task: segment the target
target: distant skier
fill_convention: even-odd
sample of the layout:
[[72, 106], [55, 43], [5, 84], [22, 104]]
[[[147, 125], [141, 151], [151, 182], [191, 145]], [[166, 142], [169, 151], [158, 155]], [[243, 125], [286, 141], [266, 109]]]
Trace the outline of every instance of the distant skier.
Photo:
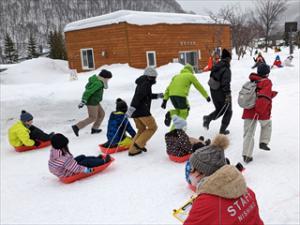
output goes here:
[[53, 132], [49, 134], [46, 133], [40, 129], [33, 125], [33, 116], [29, 113], [24, 110], [22, 110], [20, 117], [20, 121], [17, 122], [10, 127], [8, 133], [9, 138], [9, 142], [13, 147], [28, 146], [39, 146], [41, 143], [41, 141], [49, 141], [54, 134], [54, 132]]
[[137, 133], [134, 138], [131, 146], [129, 150], [129, 156], [134, 156], [143, 152], [146, 152], [147, 150], [145, 147], [150, 138], [151, 138], [157, 129], [157, 126], [155, 120], [150, 111], [152, 99], [163, 98], [163, 93], [155, 94], [152, 93], [152, 87], [156, 82], [157, 73], [156, 69], [151, 67], [147, 67], [144, 72], [143, 75], [138, 78], [135, 82], [137, 84], [133, 98], [130, 106], [126, 114], [129, 117], [133, 117], [137, 129]]
[[210, 122], [217, 119], [223, 115], [221, 126], [219, 132], [221, 134], [226, 134], [224, 135], [231, 133], [226, 129], [229, 125], [232, 115], [231, 91], [231, 71], [230, 69], [231, 55], [229, 51], [225, 49], [223, 49], [220, 62], [214, 66], [210, 74], [210, 78], [209, 83], [211, 95], [215, 108], [213, 112], [203, 117], [203, 127], [209, 129]]
[[[116, 110], [110, 114], [110, 117], [108, 122], [107, 131], [107, 142], [102, 146], [107, 148], [124, 147], [128, 147], [132, 144], [132, 140], [136, 134], [135, 130], [132, 127], [128, 119], [125, 114], [127, 112], [128, 108], [126, 102], [119, 98], [116, 101]], [[125, 132], [128, 132], [132, 138], [128, 137]]]
[[[167, 102], [170, 99], [175, 109], [170, 110], [166, 113], [165, 118], [165, 125], [170, 126], [172, 115], [176, 115], [184, 119], [186, 119], [188, 116], [190, 108], [187, 97], [188, 97], [191, 85], [193, 84], [194, 86], [206, 100], [208, 102], [212, 101], [211, 100], [206, 91], [197, 79], [194, 74], [194, 69], [190, 64], [186, 64], [179, 74], [174, 76], [171, 81], [164, 94], [163, 102], [161, 106], [164, 110], [166, 108]], [[172, 125], [171, 130], [175, 129]]]
[[89, 78], [88, 82], [85, 87], [85, 90], [83, 94], [81, 102], [78, 106], [79, 109], [86, 105], [88, 112], [88, 118], [87, 118], [72, 126], [72, 128], [76, 136], [79, 136], [79, 130], [91, 123], [93, 123], [91, 130], [91, 134], [99, 133], [103, 130], [99, 129], [99, 128], [104, 118], [105, 113], [100, 103], [103, 97], [103, 90], [108, 88], [108, 80], [112, 78], [112, 74], [110, 71], [103, 69], [98, 76], [94, 75]]
[[257, 124], [257, 120], [259, 122], [261, 127], [261, 131], [259, 143], [259, 148], [270, 152], [270, 148], [268, 147], [271, 137], [272, 127], [271, 114], [272, 104], [272, 100], [278, 93], [272, 90], [272, 81], [268, 78], [270, 71], [270, 67], [263, 63], [257, 66], [257, 74], [251, 73], [249, 77], [250, 80], [257, 83], [257, 97], [256, 102], [254, 108], [250, 109], [244, 109], [242, 117], [244, 120], [244, 124], [243, 156], [244, 161], [247, 163], [251, 162], [253, 159], [254, 137]]
[[265, 59], [264, 58], [261, 53], [262, 52], [259, 52], [257, 57], [255, 58], [253, 57], [254, 62], [255, 62], [254, 66], [252, 66], [252, 69], [256, 68], [260, 63], [266, 63]]

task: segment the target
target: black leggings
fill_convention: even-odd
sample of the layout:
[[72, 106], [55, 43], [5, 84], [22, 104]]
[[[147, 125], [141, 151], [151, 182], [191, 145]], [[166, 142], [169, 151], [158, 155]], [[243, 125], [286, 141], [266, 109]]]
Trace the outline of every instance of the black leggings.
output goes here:
[[74, 158], [77, 162], [80, 165], [90, 168], [96, 167], [101, 165], [105, 164], [105, 160], [101, 158], [100, 159], [100, 155], [99, 157], [90, 156], [80, 155]]
[[35, 140], [45, 141], [49, 141], [50, 139], [50, 138], [49, 134], [44, 133], [42, 130], [32, 125], [32, 126], [29, 127], [30, 133], [30, 139], [34, 140], [37, 141]]

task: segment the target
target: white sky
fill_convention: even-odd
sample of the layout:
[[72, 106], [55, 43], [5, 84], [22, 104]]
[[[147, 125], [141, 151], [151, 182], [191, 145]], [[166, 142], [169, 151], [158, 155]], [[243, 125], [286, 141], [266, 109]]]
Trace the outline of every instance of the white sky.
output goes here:
[[210, 11], [217, 12], [219, 9], [228, 5], [239, 5], [243, 8], [250, 8], [252, 9], [254, 7], [255, 1], [243, 0], [213, 0], [209, 1], [205, 0], [177, 0], [177, 2], [181, 5], [184, 10], [193, 11], [198, 14], [203, 15], [207, 15], [207, 11]]

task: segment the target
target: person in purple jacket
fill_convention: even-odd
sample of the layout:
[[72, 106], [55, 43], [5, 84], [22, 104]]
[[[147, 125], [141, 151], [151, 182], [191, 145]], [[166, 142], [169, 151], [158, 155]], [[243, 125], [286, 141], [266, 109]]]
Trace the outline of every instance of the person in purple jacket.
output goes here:
[[78, 173], [89, 173], [93, 172], [93, 168], [105, 164], [111, 160], [110, 155], [106, 155], [104, 158], [101, 154], [97, 157], [91, 156], [80, 155], [74, 158], [70, 152], [68, 147], [69, 139], [63, 135], [58, 133], [54, 135], [51, 139], [51, 144], [52, 146], [50, 154], [50, 158], [48, 164], [50, 172], [58, 177], [66, 177], [74, 175]]

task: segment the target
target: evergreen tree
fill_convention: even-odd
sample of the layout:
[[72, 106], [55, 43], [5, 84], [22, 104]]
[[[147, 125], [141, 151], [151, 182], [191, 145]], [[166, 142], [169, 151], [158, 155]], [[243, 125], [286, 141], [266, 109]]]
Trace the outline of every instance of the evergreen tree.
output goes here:
[[14, 44], [9, 34], [7, 33], [6, 32], [5, 41], [4, 57], [7, 63], [13, 63], [18, 61], [18, 54]]
[[32, 34], [31, 32], [30, 35], [27, 49], [28, 53], [28, 57], [29, 59], [38, 57], [39, 55], [36, 50], [37, 46], [36, 45], [36, 41], [33, 35]]
[[55, 30], [54, 32], [51, 31], [50, 30], [48, 43], [50, 47], [50, 52], [49, 57], [53, 59], [59, 59], [66, 60], [67, 58], [67, 57], [64, 40], [63, 35], [61, 32]]

